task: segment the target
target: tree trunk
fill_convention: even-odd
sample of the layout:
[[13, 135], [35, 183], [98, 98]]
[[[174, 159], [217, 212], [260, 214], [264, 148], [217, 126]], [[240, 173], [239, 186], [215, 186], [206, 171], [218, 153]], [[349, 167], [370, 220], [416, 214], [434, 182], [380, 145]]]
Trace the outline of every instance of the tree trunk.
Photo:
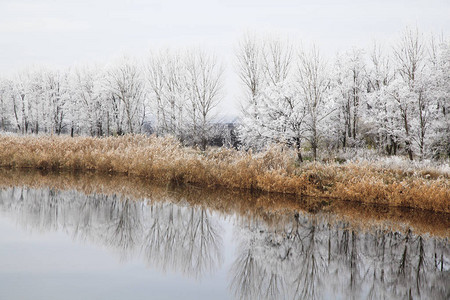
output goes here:
[[301, 162], [299, 163], [303, 162], [303, 160], [301, 152], [301, 142], [299, 138], [296, 138], [296, 149], [298, 161]]
[[405, 110], [403, 113], [404, 126], [407, 139], [406, 139], [405, 143], [408, 155], [410, 160], [412, 161], [413, 159], [413, 152], [411, 148], [411, 144], [409, 132], [409, 126], [407, 116], [407, 114]]
[[411, 148], [410, 150], [410, 143], [408, 143], [408, 148], [409, 146], [408, 153], [409, 158], [412, 162], [413, 158], [413, 153]]
[[107, 111], [107, 136], [111, 135], [110, 134], [110, 122], [109, 111]]

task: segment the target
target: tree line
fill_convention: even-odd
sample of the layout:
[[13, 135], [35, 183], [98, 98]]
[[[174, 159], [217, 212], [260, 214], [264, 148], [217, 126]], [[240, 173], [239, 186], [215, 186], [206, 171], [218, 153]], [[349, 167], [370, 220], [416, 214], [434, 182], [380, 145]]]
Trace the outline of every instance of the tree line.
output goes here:
[[0, 98], [1, 130], [18, 132], [24, 134], [37, 134], [41, 133], [101, 136], [118, 135], [133, 133], [155, 132], [160, 135], [172, 134], [183, 141], [188, 141], [205, 149], [213, 129], [213, 110], [221, 99], [223, 67], [219, 63], [216, 57], [201, 50], [197, 50], [186, 53], [166, 51], [153, 53], [145, 63], [141, 62], [136, 59], [126, 56], [105, 66], [88, 66], [58, 70], [41, 67], [27, 68], [9, 78], [2, 79], [0, 85]]
[[246, 88], [246, 96], [243, 102], [243, 115], [239, 139], [249, 147], [262, 147], [269, 142], [283, 142], [297, 149], [298, 157], [301, 162], [304, 145], [311, 148], [312, 156], [316, 160], [318, 148], [372, 147], [390, 155], [405, 153], [411, 158], [446, 157], [450, 155], [449, 139], [450, 49], [448, 40], [432, 38], [428, 41], [416, 30], [406, 30], [400, 40], [387, 51], [375, 43], [369, 51], [356, 48], [337, 55], [331, 63], [324, 59], [317, 48], [296, 50], [290, 41], [278, 39], [261, 39], [254, 35], [247, 35], [239, 45], [238, 56], [239, 75]]
[[241, 147], [259, 149], [270, 143], [284, 143], [296, 149], [299, 161], [303, 161], [305, 150], [310, 150], [312, 158], [316, 159], [320, 149], [345, 149], [351, 147], [370, 147], [389, 155], [404, 154], [411, 159], [450, 157], [449, 125], [450, 65], [450, 42], [443, 38], [426, 38], [416, 29], [407, 29], [396, 43], [389, 48], [374, 44], [370, 50], [355, 48], [338, 54], [330, 61], [324, 58], [317, 47], [300, 49], [287, 39], [247, 34], [237, 44], [235, 56], [235, 69], [242, 84], [241, 117], [231, 132], [228, 127], [217, 122], [217, 106], [224, 96], [224, 65], [216, 56], [201, 49], [188, 50], [166, 49], [152, 52], [146, 59], [140, 60], [127, 56], [107, 64], [57, 69], [42, 67], [29, 67], [10, 76], [0, 78], [0, 130], [29, 134], [40, 133], [101, 136], [118, 135], [129, 133], [152, 133], [175, 136], [184, 144], [197, 146], [202, 150], [219, 139], [222, 144], [232, 144], [231, 137], [235, 135]]

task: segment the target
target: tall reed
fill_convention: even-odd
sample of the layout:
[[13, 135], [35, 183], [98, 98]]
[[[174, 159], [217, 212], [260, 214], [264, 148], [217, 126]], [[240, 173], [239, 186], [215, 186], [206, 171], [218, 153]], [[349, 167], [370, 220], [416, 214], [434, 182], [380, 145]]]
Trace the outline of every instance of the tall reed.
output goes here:
[[342, 165], [335, 163], [310, 163], [297, 165], [295, 153], [281, 146], [273, 146], [262, 152], [255, 153], [222, 148], [209, 150], [205, 152], [183, 147], [173, 138], [148, 137], [141, 135], [125, 135], [127, 136], [102, 138], [55, 136], [0, 136], [0, 166], [11, 168], [33, 168], [58, 171], [67, 170], [94, 171], [104, 173], [118, 173], [138, 176], [156, 182], [179, 184], [191, 184], [208, 187], [218, 187], [290, 194], [301, 196], [326, 197], [330, 200], [337, 199], [402, 207], [409, 207], [450, 213], [450, 194], [449, 173], [429, 172], [425, 170], [418, 170], [414, 172], [398, 169], [382, 168], [370, 163], [351, 163]]

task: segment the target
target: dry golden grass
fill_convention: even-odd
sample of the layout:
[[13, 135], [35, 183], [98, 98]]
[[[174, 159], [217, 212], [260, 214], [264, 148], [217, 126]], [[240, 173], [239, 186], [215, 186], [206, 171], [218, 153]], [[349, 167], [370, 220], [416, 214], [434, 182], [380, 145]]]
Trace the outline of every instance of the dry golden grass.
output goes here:
[[408, 207], [450, 213], [450, 193], [449, 174], [435, 172], [430, 176], [429, 171], [405, 172], [398, 169], [385, 169], [369, 164], [326, 164], [312, 163], [296, 165], [294, 152], [280, 146], [275, 146], [264, 152], [256, 154], [228, 149], [214, 149], [204, 152], [182, 147], [175, 139], [169, 138], [148, 137], [140, 135], [127, 135], [129, 136], [101, 138], [79, 137], [74, 138], [66, 137], [0, 136], [0, 166], [10, 168], [35, 168], [44, 170], [93, 171], [104, 173], [117, 173], [133, 175], [160, 183], [187, 184], [209, 187], [221, 187], [254, 191], [272, 192], [305, 196], [320, 197], [401, 207]]

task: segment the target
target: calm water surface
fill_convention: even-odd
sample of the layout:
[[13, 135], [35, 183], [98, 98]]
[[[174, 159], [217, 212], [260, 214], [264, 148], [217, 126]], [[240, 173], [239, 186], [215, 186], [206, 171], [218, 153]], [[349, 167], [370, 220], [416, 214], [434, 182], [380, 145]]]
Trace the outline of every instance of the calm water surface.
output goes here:
[[411, 227], [385, 226], [355, 227], [352, 223], [325, 212], [288, 211], [284, 214], [267, 212], [256, 214], [221, 210], [204, 204], [192, 204], [179, 195], [176, 201], [147, 198], [139, 200], [113, 194], [86, 194], [72, 190], [62, 190], [18, 186], [0, 189], [0, 299], [248, 299], [450, 299], [450, 253], [447, 234], [435, 235], [431, 232], [418, 233]]

